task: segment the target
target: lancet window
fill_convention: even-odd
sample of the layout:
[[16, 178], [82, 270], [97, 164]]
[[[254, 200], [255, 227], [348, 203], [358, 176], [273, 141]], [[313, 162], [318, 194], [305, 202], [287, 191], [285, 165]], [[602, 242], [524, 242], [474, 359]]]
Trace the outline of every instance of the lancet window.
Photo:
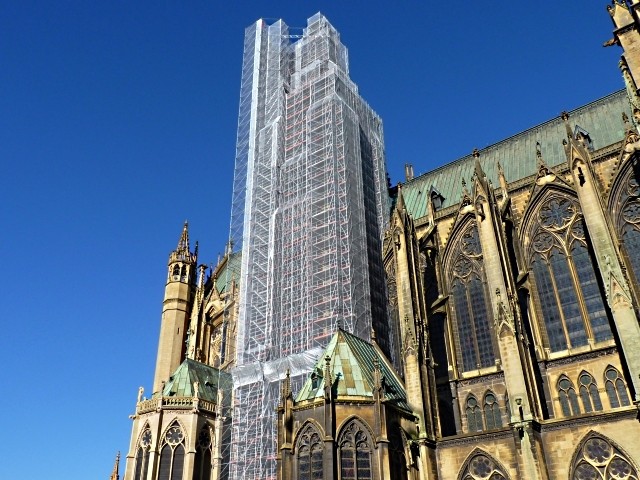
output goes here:
[[175, 421], [169, 428], [165, 434], [162, 447], [160, 451], [160, 456], [158, 480], [182, 480], [185, 454], [185, 437], [179, 424]]
[[315, 480], [323, 478], [323, 443], [317, 430], [313, 426], [308, 425], [299, 437], [297, 447], [297, 452], [298, 480]]
[[633, 480], [638, 480], [638, 472], [624, 453], [617, 448], [609, 441], [605, 438], [594, 434], [579, 447], [574, 463], [571, 476], [571, 480], [606, 480], [610, 479]]
[[498, 356], [494, 338], [486, 289], [481, 246], [475, 222], [470, 222], [453, 248], [449, 265], [451, 274], [450, 281], [450, 291], [451, 291], [458, 356], [462, 371], [470, 371], [495, 365], [495, 361]]
[[622, 406], [629, 406], [630, 404], [629, 398], [624, 380], [622, 379], [618, 370], [610, 366], [605, 371], [605, 387], [611, 408], [616, 408]]
[[612, 335], [602, 292], [598, 282], [580, 208], [575, 200], [557, 195], [552, 195], [538, 209], [535, 224], [531, 230], [530, 262], [536, 283], [548, 348], [553, 352], [560, 351], [587, 345], [590, 341], [599, 342], [611, 339]]
[[466, 399], [466, 411], [468, 430], [469, 432], [473, 432], [482, 431], [484, 428], [482, 414], [482, 409], [477, 400], [475, 396], [471, 395]]
[[579, 377], [580, 388], [579, 386], [580, 395], [585, 412], [600, 411], [602, 410], [602, 406], [600, 397], [597, 386], [592, 376], [586, 372], [582, 372]]
[[484, 413], [485, 423], [487, 430], [489, 430], [502, 427], [502, 419], [500, 410], [498, 402], [496, 396], [492, 392], [488, 392], [484, 398], [484, 403], [483, 407]]
[[364, 427], [357, 421], [353, 420], [344, 428], [341, 434], [339, 444], [339, 452], [341, 480], [369, 480], [373, 479], [372, 466], [372, 445], [368, 435]]
[[211, 430], [209, 426], [205, 425], [201, 430], [198, 436], [194, 469], [194, 480], [211, 480], [212, 460], [212, 446], [213, 446]]
[[567, 417], [580, 414], [581, 412], [575, 389], [573, 384], [566, 376], [562, 376], [558, 382], [558, 395], [563, 415]]
[[622, 245], [623, 256], [634, 280], [633, 284], [640, 285], [640, 257], [637, 253], [640, 249], [640, 184], [636, 170], [630, 161], [623, 169], [620, 177], [612, 191], [610, 203], [613, 207], [613, 216], [620, 236], [619, 239]]
[[149, 456], [152, 440], [152, 436], [150, 428], [146, 426], [140, 438], [136, 452], [135, 463], [134, 480], [142, 480], [146, 479], [149, 463]]
[[481, 453], [478, 453], [471, 458], [467, 463], [460, 478], [463, 480], [507, 480], [507, 476], [500, 466], [492, 459], [488, 456]]

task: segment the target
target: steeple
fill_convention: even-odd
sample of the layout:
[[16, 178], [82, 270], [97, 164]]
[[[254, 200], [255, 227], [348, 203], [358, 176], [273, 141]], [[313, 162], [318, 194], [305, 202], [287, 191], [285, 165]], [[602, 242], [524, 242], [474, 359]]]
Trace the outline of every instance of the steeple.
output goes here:
[[167, 281], [165, 291], [157, 360], [153, 391], [155, 393], [159, 391], [163, 382], [167, 380], [184, 359], [185, 349], [189, 320], [196, 288], [197, 246], [195, 251], [191, 253], [189, 239], [188, 222], [185, 221], [176, 249], [169, 254]]

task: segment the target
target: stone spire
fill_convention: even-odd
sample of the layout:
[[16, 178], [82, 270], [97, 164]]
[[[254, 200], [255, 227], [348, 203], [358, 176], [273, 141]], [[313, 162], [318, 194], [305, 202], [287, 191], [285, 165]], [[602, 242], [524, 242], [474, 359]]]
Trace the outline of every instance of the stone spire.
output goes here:
[[120, 456], [120, 452], [118, 452], [116, 456], [112, 473], [111, 472], [110, 480], [119, 480], [119, 468]]

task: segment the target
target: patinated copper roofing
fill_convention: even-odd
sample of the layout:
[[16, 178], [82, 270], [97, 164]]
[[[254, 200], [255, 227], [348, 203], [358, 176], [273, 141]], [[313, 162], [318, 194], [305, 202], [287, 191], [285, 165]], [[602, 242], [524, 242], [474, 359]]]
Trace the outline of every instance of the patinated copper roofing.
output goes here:
[[[566, 130], [561, 118], [557, 117], [506, 139], [479, 151], [479, 161], [489, 180], [497, 187], [498, 183], [497, 163], [502, 164], [507, 182], [513, 182], [537, 173], [536, 142], [540, 142], [546, 165], [553, 167], [566, 161], [562, 142], [566, 137]], [[402, 186], [402, 193], [407, 211], [416, 219], [426, 216], [427, 196], [433, 186], [444, 198], [442, 209], [459, 203], [462, 192], [462, 178], [469, 182], [473, 174], [475, 158], [470, 154], [417, 177]], [[631, 115], [629, 103], [625, 90], [621, 90], [570, 112], [569, 123], [588, 133], [595, 150], [611, 145], [624, 139], [625, 131], [621, 116], [623, 112]], [[442, 163], [434, 158], [434, 163]]]
[[329, 344], [315, 366], [314, 371], [305, 383], [297, 396], [296, 401], [310, 400], [324, 396], [326, 356], [329, 358], [329, 369], [333, 386], [333, 395], [337, 397], [368, 397], [372, 398], [375, 385], [374, 370], [377, 364], [383, 380], [384, 388], [384, 396], [387, 403], [395, 405], [405, 410], [410, 411], [406, 398], [406, 393], [402, 382], [380, 349], [376, 346], [340, 329], [334, 335]]
[[232, 387], [232, 380], [229, 374], [212, 367], [190, 359], [185, 359], [165, 384], [161, 394], [164, 397], [174, 396], [179, 397], [190, 397], [194, 396], [194, 383], [198, 381], [198, 397], [214, 403], [218, 403], [218, 391], [221, 390], [224, 394], [223, 402], [227, 405], [229, 401], [229, 397]]

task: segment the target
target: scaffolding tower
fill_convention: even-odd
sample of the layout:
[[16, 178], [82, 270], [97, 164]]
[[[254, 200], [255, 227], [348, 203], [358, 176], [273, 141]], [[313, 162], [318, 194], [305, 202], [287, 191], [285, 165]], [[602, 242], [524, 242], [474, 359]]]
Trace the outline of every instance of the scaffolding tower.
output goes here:
[[279, 397], [279, 383], [289, 369], [294, 387], [301, 384], [338, 326], [368, 340], [373, 327], [381, 347], [390, 357], [392, 341], [386, 316], [384, 276], [381, 255], [382, 233], [387, 225], [388, 203], [382, 121], [359, 95], [357, 87], [349, 78], [347, 50], [334, 27], [319, 13], [310, 18], [302, 36], [292, 35], [282, 19], [270, 25], [261, 19], [246, 29], [243, 60], [230, 236], [234, 250], [242, 250], [237, 339], [237, 352], [231, 420], [229, 476], [238, 479], [275, 479], [276, 435], [275, 411]]

